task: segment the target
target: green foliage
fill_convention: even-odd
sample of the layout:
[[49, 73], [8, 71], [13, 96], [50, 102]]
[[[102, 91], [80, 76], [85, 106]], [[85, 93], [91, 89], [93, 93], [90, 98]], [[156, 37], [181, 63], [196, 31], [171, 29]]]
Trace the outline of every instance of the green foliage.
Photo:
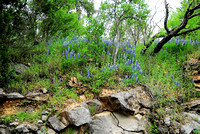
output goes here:
[[[172, 28], [177, 28], [181, 23], [181, 22], [183, 19], [186, 11], [189, 5], [192, 1], [193, 0], [185, 1], [187, 0], [183, 0], [181, 4], [182, 6], [183, 7], [179, 8], [175, 11], [171, 13], [168, 23], [169, 28], [174, 29]], [[193, 29], [199, 26], [199, 23], [200, 17], [198, 14], [197, 16], [189, 20], [187, 25], [186, 28], [187, 29]], [[200, 34], [199, 30], [197, 30], [193, 32], [187, 34], [187, 37], [186, 35], [182, 35], [182, 37], [186, 37], [187, 39], [191, 39], [198, 40], [200, 38]], [[198, 13], [199, 13], [199, 10], [198, 10], [193, 14]], [[195, 0], [196, 5], [198, 4], [197, 0]], [[186, 30], [183, 30], [179, 32], [185, 31]], [[191, 7], [192, 9], [192, 6]]]

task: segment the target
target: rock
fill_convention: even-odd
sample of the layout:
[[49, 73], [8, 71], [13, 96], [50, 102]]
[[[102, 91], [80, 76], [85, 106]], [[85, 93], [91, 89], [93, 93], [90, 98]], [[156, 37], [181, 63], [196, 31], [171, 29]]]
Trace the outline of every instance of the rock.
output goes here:
[[0, 125], [0, 134], [11, 134], [10, 130], [6, 127], [8, 126], [2, 125]]
[[36, 132], [38, 129], [39, 128], [33, 125], [26, 124], [22, 124], [18, 126], [14, 129], [18, 132], [21, 133], [27, 133]]
[[183, 114], [186, 116], [187, 120], [189, 120], [186, 124], [182, 125], [181, 129], [181, 133], [186, 134], [188, 134], [193, 133], [191, 132], [198, 128], [200, 128], [200, 124], [196, 121], [200, 121], [200, 116], [196, 114], [186, 113]]
[[78, 134], [85, 134], [85, 133], [87, 130], [89, 126], [90, 125], [86, 124], [81, 126], [80, 125], [78, 132]]
[[43, 125], [43, 121], [42, 120], [38, 120], [37, 125], [37, 126], [41, 127]]
[[86, 101], [85, 103], [87, 104], [90, 111], [91, 113], [91, 111], [94, 112], [90, 114], [97, 114], [102, 112], [103, 111], [103, 107], [102, 103], [98, 100], [97, 99], [93, 99], [93, 100]]
[[96, 114], [93, 118], [92, 122], [89, 123], [89, 132], [96, 134], [130, 134], [137, 134], [142, 133], [140, 134], [146, 133], [146, 132], [143, 126], [139, 120], [132, 116], [127, 116], [114, 112], [113, 113], [113, 114], [110, 112], [105, 111], [107, 112], [99, 113], [101, 114]]
[[119, 111], [125, 114], [130, 114], [139, 113], [141, 107], [149, 108], [149, 110], [152, 106], [152, 100], [150, 96], [143, 90], [142, 91], [142, 87], [138, 87], [133, 89], [132, 89], [128, 91], [121, 92], [114, 94], [113, 94], [109, 96], [102, 96], [100, 97], [100, 101], [101, 101], [104, 107], [105, 108], [111, 111]]
[[50, 117], [48, 120], [53, 129], [57, 131], [60, 131], [66, 128], [66, 126], [59, 120], [57, 116], [52, 116], [54, 117]]
[[20, 122], [13, 122], [8, 125], [10, 126], [14, 126], [14, 127], [20, 124], [18, 123]]
[[47, 89], [45, 88], [44, 88], [39, 89], [43, 92], [42, 93], [46, 94], [47, 93]]
[[164, 119], [164, 122], [169, 128], [170, 124], [170, 119], [171, 121], [170, 117], [168, 117]]
[[48, 118], [48, 116], [44, 115], [42, 115], [42, 121], [46, 121]]
[[13, 70], [18, 74], [20, 74], [28, 68], [28, 67], [22, 64], [18, 64], [14, 65], [16, 64], [11, 64], [11, 69]]
[[43, 115], [48, 115], [50, 113], [48, 111], [44, 110], [42, 112]]
[[47, 101], [49, 97], [49, 94], [37, 93], [30, 93], [26, 95], [26, 98], [30, 100], [41, 101]]
[[6, 98], [11, 99], [23, 99], [24, 97], [24, 96], [20, 94], [15, 92], [16, 93], [13, 93], [5, 94]]
[[67, 117], [71, 125], [72, 124], [76, 126], [78, 126], [91, 122], [92, 118], [91, 120], [91, 116], [89, 110], [83, 107], [77, 107], [77, 108], [69, 110], [70, 111], [66, 111]]
[[198, 113], [200, 113], [200, 98], [197, 99], [193, 100], [192, 100], [188, 102], [182, 104], [182, 105], [185, 109], [187, 111], [192, 111], [190, 110], [195, 111]]
[[49, 128], [47, 130], [47, 134], [56, 134], [56, 133], [53, 129]]

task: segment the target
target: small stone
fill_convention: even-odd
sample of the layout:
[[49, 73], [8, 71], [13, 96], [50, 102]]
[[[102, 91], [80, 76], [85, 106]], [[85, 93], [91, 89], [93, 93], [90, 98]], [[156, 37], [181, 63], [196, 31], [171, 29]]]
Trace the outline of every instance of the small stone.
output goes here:
[[43, 125], [43, 121], [42, 120], [38, 120], [37, 124], [39, 127]]
[[56, 134], [56, 133], [53, 129], [49, 128], [47, 130], [47, 134]]
[[66, 128], [66, 126], [59, 120], [57, 116], [52, 116], [54, 117], [50, 117], [48, 120], [51, 125], [53, 128], [54, 129], [57, 131], [60, 131]]
[[8, 125], [12, 126], [15, 126], [19, 125], [19, 122], [13, 122]]
[[45, 88], [41, 88], [41, 90], [45, 95], [47, 93], [47, 89]]
[[135, 116], [138, 120], [142, 120], [142, 115], [138, 114], [135, 115]]
[[47, 108], [48, 112], [51, 112], [53, 110], [51, 108]]
[[48, 111], [44, 110], [42, 112], [43, 115], [48, 115], [50, 113]]
[[42, 115], [42, 121], [46, 121], [48, 118], [48, 116], [44, 115]]
[[164, 119], [165, 124], [169, 127], [170, 125], [170, 119], [171, 121], [170, 117], [168, 117]]

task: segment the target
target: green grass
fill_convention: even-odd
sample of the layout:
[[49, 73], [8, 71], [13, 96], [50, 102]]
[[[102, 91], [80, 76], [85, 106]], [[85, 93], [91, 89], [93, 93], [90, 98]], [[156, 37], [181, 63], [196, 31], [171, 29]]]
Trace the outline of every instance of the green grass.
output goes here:
[[[152, 92], [156, 101], [153, 107], [153, 110], [158, 109], [159, 118], [163, 118], [165, 114], [164, 108], [168, 106], [174, 106], [175, 113], [180, 113], [181, 111], [179, 104], [187, 101], [193, 97], [199, 97], [200, 94], [194, 93], [194, 87], [191, 79], [183, 72], [183, 68], [191, 57], [199, 55], [200, 47], [189, 44], [185, 44], [184, 46], [173, 43], [167, 43], [158, 54], [153, 57], [148, 55], [155, 49], [155, 44], [151, 46], [146, 55], [141, 55], [140, 52], [144, 45], [138, 45], [135, 50], [136, 57], [130, 53], [124, 51], [129, 47], [120, 47], [118, 55], [123, 56], [117, 61], [116, 65], [120, 65], [115, 69], [111, 69], [113, 59], [111, 54], [113, 48], [109, 45], [102, 45], [103, 41], [98, 45], [88, 42], [82, 42], [71, 40], [67, 48], [61, 46], [65, 43], [60, 40], [54, 40], [49, 46], [47, 43], [43, 42], [34, 47], [23, 55], [23, 56], [14, 50], [9, 50], [10, 56], [14, 58], [13, 62], [24, 63], [24, 64], [29, 63], [32, 65], [27, 70], [19, 75], [12, 73], [13, 80], [12, 78], [8, 87], [8, 90], [15, 90], [25, 94], [32, 91], [38, 91], [42, 88], [46, 88], [52, 96], [45, 107], [56, 107], [63, 108], [65, 102], [69, 97], [79, 101], [79, 96], [76, 90], [79, 86], [76, 83], [74, 87], [69, 86], [69, 81], [72, 77], [76, 77], [79, 83], [80, 81], [85, 89], [86, 87], [85, 96], [92, 99], [92, 94], [101, 94], [101, 88], [122, 89], [128, 86], [146, 85], [152, 89]], [[33, 121], [39, 118], [39, 113], [35, 112], [34, 113], [20, 112], [13, 116], [4, 118], [5, 123], [13, 119], [18, 119], [21, 121]], [[71, 59], [68, 54], [67, 59], [62, 55], [63, 51], [68, 50], [68, 47], [72, 50], [77, 54], [74, 60], [72, 55]], [[125, 65], [124, 59], [126, 54], [128, 60], [134, 58], [134, 62], [129, 65]], [[136, 59], [140, 66], [143, 73], [139, 73], [140, 69], [135, 71], [134, 66]], [[157, 126], [152, 124], [151, 129], [152, 133], [158, 133]], [[182, 117], [174, 114], [174, 120], [182, 120]], [[93, 115], [94, 109], [92, 106], [90, 110]], [[88, 77], [87, 71], [93, 76]], [[44, 47], [48, 47], [49, 51], [48, 57], [47, 54], [48, 50]], [[138, 76], [135, 76], [136, 72]], [[69, 130], [69, 133], [73, 130]]]

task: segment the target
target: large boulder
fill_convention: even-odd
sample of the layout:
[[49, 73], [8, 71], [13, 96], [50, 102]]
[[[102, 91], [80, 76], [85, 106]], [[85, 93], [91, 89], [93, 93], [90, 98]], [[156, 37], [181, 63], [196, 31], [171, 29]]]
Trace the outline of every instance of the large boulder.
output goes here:
[[136, 117], [132, 116], [128, 116], [124, 115], [114, 112], [109, 112], [108, 111], [98, 114], [96, 114], [93, 118], [92, 122], [89, 123], [89, 132], [93, 133], [94, 134], [116, 134], [127, 133], [140, 134], [147, 133], [144, 126], [146, 125], [141, 122], [143, 122], [142, 120], [138, 120]]
[[186, 134], [190, 134], [195, 130], [200, 128], [200, 116], [197, 114], [188, 113], [184, 113], [186, 117], [185, 119], [186, 119], [189, 121], [185, 123], [187, 124], [182, 125], [181, 129], [181, 133]]
[[86, 124], [92, 121], [90, 112], [89, 111], [89, 110], [84, 107], [78, 107], [67, 111], [63, 111], [66, 113], [66, 117], [67, 119], [70, 123], [71, 124], [75, 125], [76, 126], [80, 126], [84, 124]]
[[100, 100], [104, 106], [104, 108], [105, 108], [111, 111], [117, 111], [121, 112], [125, 114], [134, 114], [139, 113], [139, 112], [141, 108], [145, 108], [150, 109], [152, 106], [152, 99], [147, 92], [142, 89], [142, 87], [138, 87], [133, 89], [132, 89], [128, 91], [121, 92], [113, 94], [109, 96], [102, 96], [101, 95]]

